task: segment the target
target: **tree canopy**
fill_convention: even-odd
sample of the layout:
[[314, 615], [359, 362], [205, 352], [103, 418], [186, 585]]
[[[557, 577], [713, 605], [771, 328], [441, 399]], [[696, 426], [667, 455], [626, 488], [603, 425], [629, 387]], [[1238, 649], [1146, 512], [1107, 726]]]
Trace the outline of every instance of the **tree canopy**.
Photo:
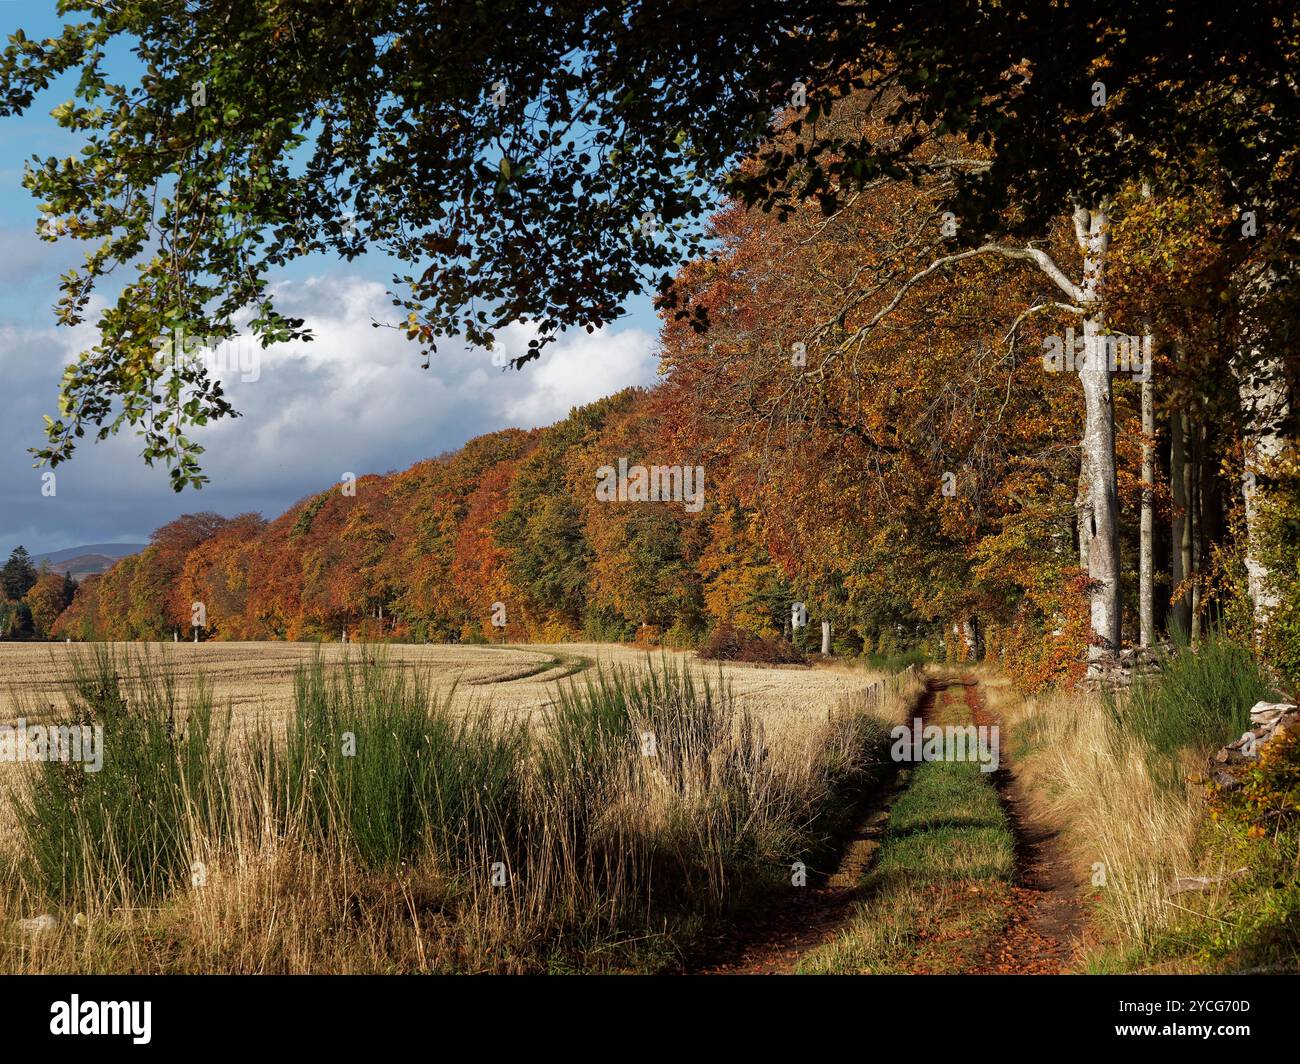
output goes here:
[[[204, 365], [165, 343], [179, 334], [220, 341], [243, 329], [265, 344], [310, 336], [310, 323], [279, 313], [270, 285], [283, 265], [306, 254], [381, 252], [393, 261], [395, 320], [426, 356], [449, 338], [484, 346], [510, 321], [535, 322], [539, 334], [521, 364], [565, 327], [595, 328], [619, 317], [629, 296], [649, 287], [702, 328], [702, 312], [675, 300], [672, 269], [703, 250], [701, 221], [722, 191], [785, 215], [811, 197], [829, 214], [871, 183], [949, 173], [954, 241], [979, 243], [991, 230], [1036, 237], [1074, 201], [1098, 201], [1159, 164], [1175, 180], [1190, 181], [1203, 156], [1212, 157], [1235, 204], [1295, 233], [1298, 16], [1292, 6], [1269, 0], [1238, 11], [1202, 2], [1096, 6], [1035, 0], [1003, 6], [968, 0], [878, 4], [723, 2], [521, 4], [514, 0], [428, 5], [402, 0], [353, 0], [347, 4], [222, 0], [196, 5], [177, 0], [66, 1], [60, 10], [77, 19], [48, 41], [15, 34], [0, 56], [0, 114], [23, 113], [59, 74], [76, 73], [75, 93], [51, 112], [75, 139], [78, 155], [32, 159], [24, 183], [41, 204], [43, 238], [88, 241], [85, 265], [63, 277], [58, 321], [77, 324], [117, 268], [130, 272], [98, 313], [99, 339], [68, 371], [40, 460], [61, 463], [88, 429], [102, 436], [128, 425], [143, 433], [145, 461], [167, 461], [175, 488], [204, 482], [190, 428], [237, 413]], [[863, 92], [886, 126], [847, 131], [828, 122], [835, 100]], [[986, 149], [974, 161], [917, 154], [936, 135]], [[130, 74], [114, 80], [108, 71], [124, 46], [131, 50]]]

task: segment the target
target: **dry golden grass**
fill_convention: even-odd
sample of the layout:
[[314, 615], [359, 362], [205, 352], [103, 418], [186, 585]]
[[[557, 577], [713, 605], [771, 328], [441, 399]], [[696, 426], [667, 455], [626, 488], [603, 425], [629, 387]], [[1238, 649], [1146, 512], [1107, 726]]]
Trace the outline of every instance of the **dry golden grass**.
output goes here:
[[[0, 970], [12, 972], [165, 971], [250, 972], [531, 971], [547, 956], [585, 967], [672, 968], [680, 936], [751, 883], [734, 882], [743, 845], [731, 839], [739, 827], [765, 852], [758, 876], [778, 876], [809, 816], [835, 801], [834, 786], [862, 756], [860, 713], [896, 721], [922, 684], [917, 676], [886, 679], [867, 670], [830, 666], [804, 669], [721, 666], [681, 654], [659, 655], [602, 644], [518, 648], [387, 646], [375, 653], [385, 668], [422, 671], [430, 692], [455, 707], [488, 707], [495, 719], [536, 722], [561, 695], [554, 677], [585, 664], [588, 678], [615, 665], [630, 674], [666, 666], [726, 684], [738, 709], [750, 712], [761, 733], [725, 730], [693, 755], [686, 776], [669, 780], [652, 760], [630, 757], [592, 793], [589, 783], [541, 773], [528, 786], [527, 869], [511, 871], [511, 889], [493, 889], [485, 872], [500, 843], [486, 836], [471, 844], [471, 863], [436, 852], [382, 871], [361, 866], [340, 832], [324, 843], [305, 825], [269, 828], [249, 777], [241, 772], [229, 779], [239, 823], [217, 843], [195, 824], [187, 850], [203, 863], [205, 882], [146, 909], [122, 905], [128, 888], [103, 866], [88, 873], [84, 919], [25, 890], [0, 894]], [[216, 703], [233, 705], [237, 722], [287, 716], [294, 702], [294, 668], [311, 661], [315, 645], [227, 644], [163, 646], [149, 648], [186, 683], [210, 680]], [[14, 694], [7, 717], [45, 698], [54, 705], [70, 647], [0, 647]], [[693, 902], [675, 917], [683, 926], [646, 928], [627, 942], [627, 920], [644, 891], [661, 895], [683, 873]], [[57, 926], [42, 935], [24, 935], [15, 923], [42, 910], [52, 912]], [[20, 849], [11, 832], [0, 845], [0, 879], [9, 880]], [[719, 801], [724, 793], [749, 812], [741, 825]], [[593, 816], [575, 848], [572, 823]], [[343, 660], [344, 647], [321, 648], [326, 661]]]
[[1092, 886], [1101, 935], [1124, 947], [1139, 949], [1177, 918], [1179, 911], [1167, 892], [1171, 880], [1197, 870], [1196, 836], [1205, 811], [1202, 797], [1191, 787], [1162, 787], [1152, 778], [1145, 746], [1135, 735], [1123, 733], [1098, 696], [1087, 693], [1057, 693], [1044, 698], [1023, 698], [1008, 681], [989, 670], [979, 670], [990, 708], [999, 715], [1014, 742], [1017, 770], [1036, 813], [1060, 830], [1079, 881]]

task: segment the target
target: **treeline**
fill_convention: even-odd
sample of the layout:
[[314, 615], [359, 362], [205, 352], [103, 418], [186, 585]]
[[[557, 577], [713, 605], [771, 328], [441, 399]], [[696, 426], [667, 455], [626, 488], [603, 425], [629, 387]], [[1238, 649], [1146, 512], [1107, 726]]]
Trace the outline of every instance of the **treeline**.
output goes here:
[[187, 515], [156, 531], [144, 552], [121, 560], [106, 575], [89, 577], [59, 623], [59, 632], [83, 639], [162, 639], [188, 635], [200, 617], [205, 639], [291, 639], [386, 638], [452, 642], [490, 640], [647, 639], [691, 646], [721, 618], [766, 636], [787, 628], [797, 586], [780, 570], [765, 543], [761, 520], [734, 499], [707, 497], [700, 512], [689, 512], [684, 502], [600, 502], [595, 493], [595, 469], [624, 459], [633, 464], [658, 465], [665, 394], [632, 389], [573, 411], [562, 423], [531, 432], [508, 430], [473, 439], [460, 451], [387, 476], [363, 476], [307, 498], [270, 523], [251, 513], [228, 519], [209, 513]]
[[[1030, 688], [1080, 677], [1105, 633], [1121, 632], [1125, 648], [1220, 624], [1257, 646], [1289, 677], [1300, 676], [1300, 480], [1292, 451], [1298, 356], [1288, 337], [1295, 293], [1269, 280], [1292, 252], [1246, 218], [1208, 159], [1192, 185], [1160, 171], [1101, 210], [1062, 219], [1041, 241], [945, 258], [945, 242], [961, 222], [946, 208], [952, 156], [977, 166], [980, 149], [938, 138], [930, 143], [926, 178], [876, 181], [828, 216], [811, 204], [784, 219], [731, 205], [712, 221], [716, 251], [682, 268], [662, 303], [662, 383], [595, 402], [545, 430], [495, 432], [405, 471], [331, 486], [268, 523], [256, 515], [185, 517], [158, 531], [148, 549], [84, 585], [56, 628], [77, 638], [164, 639], [201, 621], [205, 638], [485, 640], [634, 639], [692, 646], [722, 625], [759, 635], [809, 638], [790, 629], [793, 603], [806, 603], [814, 647], [826, 621], [837, 653], [921, 651], [944, 656], [995, 655]], [[860, 131], [878, 119], [850, 101], [828, 119]], [[1042, 264], [1081, 280], [1072, 303]], [[653, 466], [668, 470], [648, 493], [638, 475]], [[1111, 359], [1108, 373], [1082, 372], [1090, 357]], [[703, 470], [703, 497], [689, 494], [692, 471]]]
[[0, 571], [0, 637], [11, 639], [47, 639], [52, 635], [55, 623], [74, 599], [77, 585], [71, 575], [53, 573], [44, 562], [38, 570], [24, 547], [20, 545], [12, 552]]

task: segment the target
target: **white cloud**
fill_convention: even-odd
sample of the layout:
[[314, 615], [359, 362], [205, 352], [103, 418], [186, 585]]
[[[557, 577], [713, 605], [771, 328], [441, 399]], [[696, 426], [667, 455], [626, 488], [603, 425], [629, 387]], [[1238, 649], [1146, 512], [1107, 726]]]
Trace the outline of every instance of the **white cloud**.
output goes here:
[[563, 418], [571, 408], [613, 393], [631, 385], [650, 385], [657, 375], [657, 356], [655, 339], [639, 329], [627, 329], [617, 333], [598, 331], [588, 335], [585, 331], [566, 336], [544, 354], [540, 365], [531, 363], [517, 377], [535, 376], [530, 387], [511, 398], [505, 412], [511, 422], [526, 426], [548, 424]]
[[[473, 436], [510, 426], [533, 427], [562, 419], [570, 409], [629, 386], [653, 383], [657, 369], [656, 339], [641, 328], [563, 334], [520, 371], [492, 366], [489, 352], [447, 342], [423, 371], [418, 348], [398, 330], [372, 327], [372, 320], [389, 321], [394, 310], [382, 284], [358, 277], [333, 276], [277, 285], [277, 304], [283, 312], [305, 318], [317, 339], [261, 350], [257, 380], [242, 380], [238, 356], [219, 368], [228, 396], [243, 417], [213, 424], [191, 435], [208, 449], [200, 461], [213, 482], [200, 493], [173, 494], [163, 468], [147, 469], [138, 458], [139, 440], [129, 433], [97, 445], [84, 438], [72, 462], [58, 470], [58, 501], [39, 496], [39, 475], [25, 449], [40, 441], [40, 414], [53, 411], [61, 368], [94, 334], [0, 324], [0, 550], [22, 539], [32, 551], [140, 535], [183, 512], [209, 508], [229, 513], [258, 508], [272, 517], [298, 498], [338, 480], [343, 473], [385, 472], [457, 447]], [[508, 356], [523, 353], [534, 330], [515, 324], [501, 338]]]

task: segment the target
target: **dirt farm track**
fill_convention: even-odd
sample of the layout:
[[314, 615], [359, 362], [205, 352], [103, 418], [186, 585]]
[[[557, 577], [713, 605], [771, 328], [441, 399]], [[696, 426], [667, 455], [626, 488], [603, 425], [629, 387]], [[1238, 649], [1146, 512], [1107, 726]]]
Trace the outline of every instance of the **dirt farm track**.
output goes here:
[[[378, 653], [390, 667], [410, 667], [420, 672], [440, 691], [454, 688], [458, 704], [490, 707], [494, 711], [532, 716], [555, 698], [557, 684], [595, 667], [647, 668], [664, 655], [715, 681], [721, 676], [743, 705], [762, 717], [766, 726], [783, 729], [825, 719], [827, 711], [843, 699], [868, 689], [880, 676], [865, 669], [834, 666], [773, 668], [701, 662], [692, 653], [643, 651], [612, 644], [497, 646], [388, 644], [380, 648], [337, 644], [249, 642], [111, 644], [115, 652], [141, 656], [172, 671], [182, 685], [201, 674], [211, 686], [218, 705], [231, 704], [237, 713], [277, 715], [291, 706], [295, 670], [319, 652], [328, 662]], [[0, 722], [25, 714], [31, 719], [59, 712], [64, 703], [62, 687], [71, 674], [73, 657], [92, 652], [87, 644], [31, 643], [0, 643]]]

